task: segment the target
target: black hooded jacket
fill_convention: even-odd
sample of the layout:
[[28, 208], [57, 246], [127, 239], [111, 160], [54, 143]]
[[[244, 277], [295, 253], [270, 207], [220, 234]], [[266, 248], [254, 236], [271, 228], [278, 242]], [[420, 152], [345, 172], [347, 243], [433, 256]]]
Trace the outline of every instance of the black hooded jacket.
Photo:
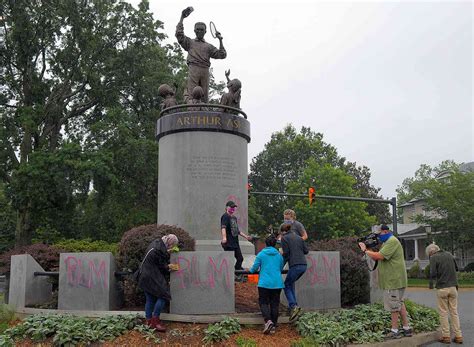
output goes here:
[[138, 281], [138, 286], [146, 292], [158, 298], [162, 298], [167, 300], [171, 300], [171, 297], [169, 283], [170, 274], [168, 266], [170, 262], [170, 256], [164, 243], [161, 239], [153, 240], [148, 247], [145, 254], [149, 253], [142, 265], [141, 272]]

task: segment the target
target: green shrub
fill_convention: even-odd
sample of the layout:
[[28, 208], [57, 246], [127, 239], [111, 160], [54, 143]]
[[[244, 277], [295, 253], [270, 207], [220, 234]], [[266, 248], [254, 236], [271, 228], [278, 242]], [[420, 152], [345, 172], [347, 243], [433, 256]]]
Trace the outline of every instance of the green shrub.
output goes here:
[[229, 317], [227, 317], [221, 321], [221, 322], [209, 325], [204, 331], [205, 335], [202, 342], [209, 343], [221, 341], [227, 339], [230, 335], [235, 333], [240, 332], [241, 328], [238, 319]]
[[469, 264], [465, 266], [463, 270], [466, 272], [474, 272], [474, 262], [473, 262], [469, 263]]
[[458, 281], [469, 282], [470, 282], [474, 283], [474, 272], [458, 272], [457, 275]]
[[[149, 244], [154, 240], [168, 234], [175, 234], [179, 240], [179, 247], [181, 251], [193, 251], [195, 246], [195, 241], [187, 232], [182, 229], [174, 226], [150, 224], [136, 227], [124, 233], [118, 247], [117, 257], [116, 255], [117, 267], [119, 270], [132, 272], [136, 270], [145, 255], [145, 252]], [[145, 300], [144, 295], [135, 282], [129, 278], [124, 278], [122, 285], [125, 306], [130, 307], [144, 305]]]
[[109, 243], [105, 241], [101, 240], [81, 239], [83, 240], [69, 239], [61, 240], [53, 245], [68, 252], [76, 253], [74, 252], [110, 252], [116, 256], [118, 249], [118, 243]]
[[409, 278], [418, 278], [420, 277], [420, 273], [421, 271], [420, 266], [418, 261], [414, 261], [413, 265], [411, 267], [407, 272], [408, 279]]
[[428, 264], [424, 269], [423, 271], [424, 273], [425, 278], [428, 279], [430, 278], [430, 265]]
[[340, 251], [340, 269], [341, 291], [341, 302], [342, 306], [352, 306], [358, 304], [370, 302], [370, 288], [369, 273], [367, 264], [363, 257], [363, 255], [359, 248], [355, 237], [345, 237], [345, 238], [317, 241], [310, 244], [309, 248], [313, 251]]
[[[387, 328], [389, 328], [391, 319], [390, 312], [384, 310], [382, 304], [375, 304], [371, 305], [358, 305], [351, 309], [343, 309], [332, 313], [324, 314], [316, 312], [312, 312], [304, 313], [299, 319], [296, 324], [298, 332], [305, 338], [294, 345], [296, 346], [327, 345], [331, 346], [344, 345], [351, 343], [364, 343], [383, 342]], [[434, 331], [439, 324], [439, 319], [436, 310], [432, 309], [407, 301], [407, 309], [410, 316], [410, 321], [415, 332]]]
[[59, 260], [60, 254], [63, 250], [54, 246], [39, 243], [26, 246], [17, 247], [4, 253], [0, 255], [0, 273], [6, 274], [10, 272], [11, 257], [12, 255], [29, 254], [42, 266], [45, 271], [56, 271], [59, 267]]

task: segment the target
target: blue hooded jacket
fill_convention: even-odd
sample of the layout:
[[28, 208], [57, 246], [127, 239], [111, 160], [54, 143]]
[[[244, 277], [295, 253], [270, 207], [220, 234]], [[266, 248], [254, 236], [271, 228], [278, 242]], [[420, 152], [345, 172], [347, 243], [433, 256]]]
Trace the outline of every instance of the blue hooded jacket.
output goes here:
[[252, 267], [249, 271], [252, 273], [254, 273], [260, 269], [258, 287], [270, 289], [277, 289], [284, 288], [284, 284], [281, 273], [284, 265], [284, 261], [283, 258], [276, 248], [272, 247], [266, 247], [259, 252]]

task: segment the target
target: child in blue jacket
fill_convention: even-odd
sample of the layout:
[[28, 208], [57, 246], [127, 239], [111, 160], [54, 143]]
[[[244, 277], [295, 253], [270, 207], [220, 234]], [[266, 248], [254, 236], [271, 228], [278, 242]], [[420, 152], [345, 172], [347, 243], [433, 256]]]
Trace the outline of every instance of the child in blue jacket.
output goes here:
[[263, 332], [265, 334], [274, 333], [279, 314], [280, 294], [284, 285], [281, 273], [284, 265], [283, 257], [275, 247], [277, 242], [276, 237], [272, 234], [265, 239], [266, 247], [259, 252], [253, 265], [249, 271], [253, 273], [257, 272], [260, 268], [258, 286], [260, 308], [265, 322]]

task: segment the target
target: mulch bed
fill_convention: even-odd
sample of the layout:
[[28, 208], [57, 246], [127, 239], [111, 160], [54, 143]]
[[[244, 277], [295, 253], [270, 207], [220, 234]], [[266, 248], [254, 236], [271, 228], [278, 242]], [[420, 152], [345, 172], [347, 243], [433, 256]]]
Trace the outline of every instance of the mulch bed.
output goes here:
[[[262, 318], [262, 325], [242, 325], [242, 329], [240, 333], [232, 335], [226, 340], [220, 343], [213, 344], [213, 346], [239, 346], [238, 341], [246, 340], [247, 342], [251, 340], [259, 346], [271, 347], [288, 346], [293, 342], [301, 338], [293, 325], [287, 324], [283, 324], [279, 325], [275, 333], [271, 335], [266, 335], [262, 334], [263, 322]], [[167, 346], [205, 346], [202, 340], [205, 336], [204, 331], [208, 326], [208, 324], [202, 324], [171, 322], [165, 322], [167, 329], [167, 333], [156, 333], [160, 340], [160, 345]], [[247, 282], [239, 283], [235, 283], [235, 300], [237, 313], [259, 313], [258, 298], [258, 292], [256, 284]], [[136, 346], [143, 347], [156, 345], [151, 341], [147, 341], [145, 337], [139, 332], [133, 330], [113, 340], [102, 343], [93, 344], [96, 346], [112, 347], [119, 346]], [[27, 339], [16, 345], [26, 347], [39, 345]], [[44, 341], [40, 346], [52, 346], [52, 339], [48, 339], [48, 341]], [[133, 310], [142, 311], [144, 308], [136, 307], [123, 308], [123, 310]], [[286, 313], [286, 309], [282, 304], [280, 310], [280, 314]]]
[[[243, 326], [241, 332], [233, 335], [228, 339], [220, 343], [213, 344], [213, 346], [238, 346], [237, 339], [253, 340], [259, 346], [265, 347], [268, 346], [277, 347], [290, 346], [291, 343], [301, 338], [292, 325], [286, 324], [281, 324], [273, 335], [263, 335], [261, 326]], [[202, 340], [204, 336], [204, 331], [207, 327], [207, 324], [177, 323], [170, 323], [166, 325], [168, 329], [166, 333], [156, 333], [161, 340], [160, 345], [167, 346], [205, 346]], [[153, 342], [148, 342], [138, 331], [131, 331], [130, 332], [117, 338], [112, 341], [104, 343], [100, 346], [108, 347], [121, 346], [138, 346], [142, 347], [149, 346], [154, 346]]]

